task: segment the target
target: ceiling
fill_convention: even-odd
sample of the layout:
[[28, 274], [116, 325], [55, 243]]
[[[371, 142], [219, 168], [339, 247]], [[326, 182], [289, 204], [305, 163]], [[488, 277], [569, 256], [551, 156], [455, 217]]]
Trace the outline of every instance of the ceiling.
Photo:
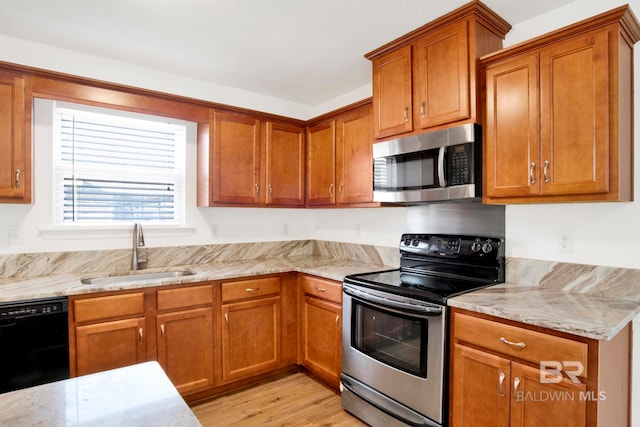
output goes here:
[[[0, 34], [151, 68], [307, 105], [314, 106], [367, 85], [371, 78], [371, 66], [364, 54], [468, 2], [468, 0], [121, 0], [96, 1], [77, 0], [1, 0]], [[485, 0], [484, 3], [513, 25], [568, 3], [574, 0]]]

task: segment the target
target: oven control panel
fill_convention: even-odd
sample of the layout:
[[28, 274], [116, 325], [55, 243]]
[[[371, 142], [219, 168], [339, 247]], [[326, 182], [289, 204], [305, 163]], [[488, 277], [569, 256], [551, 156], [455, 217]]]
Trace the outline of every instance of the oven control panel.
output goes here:
[[403, 234], [400, 243], [400, 252], [425, 256], [448, 257], [469, 257], [474, 258], [499, 257], [503, 252], [503, 240], [500, 238], [490, 237], [459, 235], [423, 234]]

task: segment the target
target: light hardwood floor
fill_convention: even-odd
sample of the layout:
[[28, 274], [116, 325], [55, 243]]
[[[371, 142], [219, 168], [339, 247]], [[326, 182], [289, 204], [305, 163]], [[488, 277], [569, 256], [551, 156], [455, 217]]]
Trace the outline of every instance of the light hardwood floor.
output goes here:
[[339, 395], [303, 373], [296, 373], [284, 377], [205, 402], [191, 408], [204, 427], [223, 426], [274, 426], [291, 427], [314, 426], [360, 427], [366, 425], [346, 412], [341, 407]]

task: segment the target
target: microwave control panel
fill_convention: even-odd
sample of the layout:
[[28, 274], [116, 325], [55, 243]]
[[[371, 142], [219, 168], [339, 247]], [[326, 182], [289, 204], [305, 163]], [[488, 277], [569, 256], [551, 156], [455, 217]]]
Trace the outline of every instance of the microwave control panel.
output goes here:
[[473, 183], [473, 166], [472, 162], [473, 156], [473, 144], [468, 143], [447, 147], [448, 186], [469, 184]]

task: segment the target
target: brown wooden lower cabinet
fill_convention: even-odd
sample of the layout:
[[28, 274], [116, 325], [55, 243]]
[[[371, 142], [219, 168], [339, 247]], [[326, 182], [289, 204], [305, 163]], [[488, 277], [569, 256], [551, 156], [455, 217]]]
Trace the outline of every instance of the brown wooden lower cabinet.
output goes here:
[[184, 395], [192, 392], [201, 390], [214, 385], [213, 362], [214, 341], [213, 336], [213, 286], [209, 284], [157, 291], [157, 310], [171, 310], [156, 315], [156, 336], [158, 361], [180, 393]]
[[229, 382], [264, 372], [277, 367], [280, 363], [280, 296], [266, 298], [261, 298], [256, 300], [223, 305], [222, 310], [224, 321], [222, 336], [222, 377], [223, 383]]
[[342, 288], [341, 283], [306, 275], [301, 277], [301, 289], [302, 293], [301, 300], [301, 363], [309, 372], [337, 390], [340, 383], [341, 366], [342, 296]]
[[453, 308], [451, 326], [450, 422], [453, 427], [485, 426], [561, 426], [569, 427], [629, 425], [629, 326], [610, 341], [601, 341], [564, 334], [460, 310]]
[[[253, 380], [287, 370], [298, 369], [301, 362], [311, 373], [337, 389], [339, 384], [341, 335], [341, 283], [304, 275], [303, 287], [305, 293], [304, 314], [300, 315], [299, 275], [295, 272], [220, 282], [208, 282], [70, 297], [70, 354], [73, 377], [156, 359], [181, 394], [196, 400], [248, 384]], [[305, 336], [304, 355], [299, 362], [299, 338]], [[301, 320], [307, 329], [301, 333]]]
[[140, 318], [126, 319], [80, 326], [75, 327], [76, 349], [76, 357], [77, 375], [84, 375], [122, 367], [146, 361], [146, 346], [145, 317]]

